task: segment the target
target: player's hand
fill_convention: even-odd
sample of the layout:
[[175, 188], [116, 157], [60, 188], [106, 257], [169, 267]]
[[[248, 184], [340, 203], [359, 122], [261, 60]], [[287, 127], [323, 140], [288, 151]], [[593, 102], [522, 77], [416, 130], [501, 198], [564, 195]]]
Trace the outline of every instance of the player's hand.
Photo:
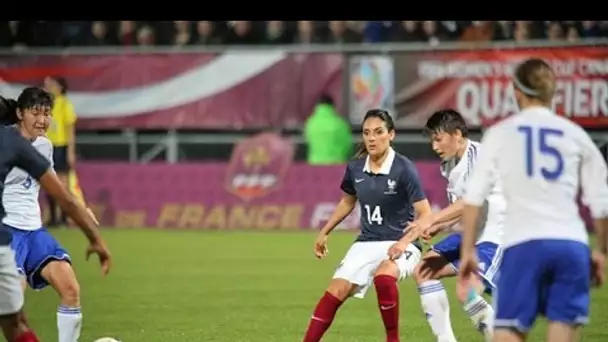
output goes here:
[[440, 227], [436, 225], [433, 225], [422, 231], [421, 232], [421, 237], [425, 243], [430, 243], [431, 239], [435, 236], [441, 231]]
[[394, 243], [389, 249], [387, 253], [388, 255], [390, 260], [396, 260], [400, 258], [406, 250], [408, 245], [408, 244], [403, 242], [397, 241], [399, 242]]
[[427, 215], [423, 217], [411, 222], [410, 221], [406, 227], [406, 230], [410, 229], [414, 229], [418, 231], [421, 234], [428, 229], [432, 227], [434, 222], [431, 216], [433, 215]]
[[327, 242], [328, 236], [322, 233], [320, 233], [317, 237], [315, 241], [314, 248], [314, 253], [317, 258], [321, 259], [325, 257], [328, 253]]
[[100, 223], [99, 222], [94, 213], [91, 209], [87, 207], [86, 210], [90, 217], [93, 221], [95, 224], [95, 225], [99, 226]]
[[592, 285], [598, 287], [602, 286], [605, 280], [605, 256], [601, 252], [597, 251], [593, 251], [591, 258], [591, 267]]
[[98, 255], [102, 270], [102, 273], [104, 276], [108, 274], [110, 270], [112, 262], [111, 259], [111, 255], [103, 240], [98, 240], [100, 241], [91, 242], [86, 251], [86, 260], [88, 261], [90, 256], [93, 254], [97, 254]]
[[470, 254], [463, 254], [461, 257], [460, 267], [458, 276], [457, 287], [457, 292], [460, 294], [464, 294], [468, 293], [470, 289], [473, 285], [477, 276], [478, 268], [478, 261], [477, 257], [474, 252]]

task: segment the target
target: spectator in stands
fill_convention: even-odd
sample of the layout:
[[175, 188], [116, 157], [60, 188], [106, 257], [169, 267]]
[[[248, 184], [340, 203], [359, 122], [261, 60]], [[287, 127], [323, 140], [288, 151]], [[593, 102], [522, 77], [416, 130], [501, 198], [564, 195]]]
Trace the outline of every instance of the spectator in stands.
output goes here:
[[422, 21], [422, 39], [427, 42], [432, 46], [436, 46], [441, 42], [447, 40], [447, 37], [438, 32], [437, 25], [436, 21]]
[[264, 43], [269, 45], [278, 44], [286, 44], [291, 41], [291, 39], [285, 26], [285, 21], [268, 21], [266, 24], [264, 40]]
[[595, 38], [600, 37], [600, 28], [597, 22], [595, 21], [581, 21], [580, 28], [581, 26], [581, 36], [585, 38]]
[[2, 21], [0, 24], [0, 45], [8, 47], [22, 47], [26, 46], [31, 45], [31, 26], [29, 22], [17, 21]]
[[120, 21], [119, 24], [118, 35], [117, 39], [120, 45], [127, 46], [131, 46], [135, 45], [137, 41], [136, 28], [136, 21]]
[[361, 37], [354, 31], [346, 26], [346, 21], [329, 21], [329, 31], [324, 42], [337, 44], [348, 43], [356, 43], [361, 42]]
[[189, 21], [174, 21], [174, 33], [172, 42], [174, 46], [182, 46], [191, 45], [194, 41], [194, 37], [192, 33], [191, 22]]
[[151, 26], [145, 25], [141, 27], [140, 27], [137, 32], [137, 45], [142, 46], [151, 46], [155, 44], [155, 34]]
[[388, 33], [391, 23], [382, 21], [367, 21], [363, 28], [363, 42], [372, 43], [378, 43], [386, 41]]
[[579, 40], [580, 40], [580, 34], [578, 28], [574, 25], [568, 25], [566, 29], [566, 37], [567, 41], [571, 42], [575, 42]]
[[390, 35], [389, 40], [393, 42], [420, 42], [423, 40], [422, 35], [420, 30], [419, 21], [400, 21], [398, 25], [394, 25], [394, 27]]
[[511, 21], [497, 21], [494, 26], [494, 40], [514, 40], [514, 34], [513, 29], [514, 23]]
[[555, 21], [548, 23], [546, 30], [546, 36], [548, 40], [553, 41], [560, 41], [564, 39], [564, 35], [563, 28], [560, 22]]
[[326, 165], [346, 163], [352, 155], [352, 136], [351, 125], [347, 122], [345, 118], [338, 114], [335, 108], [333, 99], [328, 95], [323, 95], [317, 104], [312, 114], [306, 121], [304, 134], [308, 148], [308, 163], [312, 165]]
[[90, 33], [87, 39], [87, 45], [96, 46], [103, 46], [116, 45], [117, 42], [108, 34], [108, 29], [106, 21], [94, 21], [91, 25]]
[[528, 41], [530, 37], [529, 26], [528, 22], [524, 21], [517, 21], [516, 23], [515, 21], [514, 33], [514, 37], [516, 42], [524, 42]]
[[236, 45], [246, 45], [255, 44], [259, 42], [255, 34], [252, 29], [251, 21], [234, 21], [230, 28], [227, 36], [226, 43]]
[[[75, 125], [77, 118], [72, 104], [67, 97], [68, 86], [66, 80], [62, 78], [47, 77], [44, 82], [44, 86], [46, 90], [53, 94], [54, 98], [51, 123], [47, 132], [47, 136], [54, 146], [53, 159], [54, 168], [59, 178], [66, 186], [69, 190], [69, 184], [68, 179], [70, 170], [73, 170], [76, 162], [75, 139]], [[66, 213], [59, 209], [52, 197], [47, 196], [50, 210], [50, 220], [45, 227], [53, 227], [67, 224], [67, 218]], [[57, 213], [58, 209], [62, 212], [58, 220]]]
[[298, 21], [297, 26], [297, 30], [295, 35], [292, 41], [297, 44], [310, 44], [319, 43], [320, 39], [316, 29], [314, 21]]
[[494, 30], [494, 22], [490, 21], [473, 21], [472, 24], [465, 29], [461, 38], [462, 41], [469, 42], [487, 42], [493, 40]]
[[222, 44], [222, 39], [219, 35], [216, 29], [215, 23], [212, 21], [198, 21], [196, 28], [197, 35], [196, 44], [199, 45], [213, 45]]
[[440, 21], [438, 25], [438, 32], [450, 40], [457, 40], [462, 35], [463, 31], [469, 24], [457, 21]]

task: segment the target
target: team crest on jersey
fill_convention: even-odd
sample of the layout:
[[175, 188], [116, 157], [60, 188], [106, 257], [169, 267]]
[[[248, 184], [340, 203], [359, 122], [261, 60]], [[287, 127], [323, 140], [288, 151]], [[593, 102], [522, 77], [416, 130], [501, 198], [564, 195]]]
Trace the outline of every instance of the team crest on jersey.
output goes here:
[[396, 190], [397, 182], [396, 180], [388, 179], [387, 182], [387, 191], [384, 192], [384, 194], [388, 195], [392, 195], [397, 194]]
[[294, 152], [294, 148], [292, 142], [274, 133], [264, 133], [242, 141], [237, 145], [232, 154], [225, 181], [225, 186], [228, 191], [246, 201], [265, 196], [279, 187], [292, 161]]

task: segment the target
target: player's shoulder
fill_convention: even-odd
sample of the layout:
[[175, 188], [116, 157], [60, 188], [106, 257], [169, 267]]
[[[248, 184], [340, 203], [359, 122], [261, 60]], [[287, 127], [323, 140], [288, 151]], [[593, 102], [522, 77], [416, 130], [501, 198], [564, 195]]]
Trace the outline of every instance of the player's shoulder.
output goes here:
[[33, 142], [33, 146], [38, 147], [51, 147], [52, 149], [52, 142], [46, 137], [44, 136], [40, 136], [36, 138], [37, 139]]
[[347, 166], [347, 167], [351, 172], [357, 170], [363, 170], [365, 166], [366, 161], [366, 157], [364, 156], [358, 156], [348, 161]]
[[416, 172], [416, 168], [414, 163], [412, 160], [405, 156], [397, 152], [395, 152], [395, 157], [393, 163], [394, 168], [400, 173], [409, 173]]

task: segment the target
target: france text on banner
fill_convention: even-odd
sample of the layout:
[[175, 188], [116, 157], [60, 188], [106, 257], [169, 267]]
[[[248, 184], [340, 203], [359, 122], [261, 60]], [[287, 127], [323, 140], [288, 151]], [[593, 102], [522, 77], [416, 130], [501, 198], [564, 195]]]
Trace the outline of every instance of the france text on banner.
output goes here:
[[[234, 178], [235, 172], [229, 172], [230, 165], [226, 163], [142, 164], [80, 162], [77, 167], [80, 182], [91, 208], [105, 227], [139, 227], [201, 229], [277, 230], [320, 229], [331, 215], [341, 196], [340, 183], [344, 173], [344, 166], [312, 166], [297, 163], [290, 165], [273, 191], [258, 192], [252, 197], [250, 192], [235, 192], [225, 186]], [[418, 162], [417, 166], [428, 198], [435, 208], [446, 206], [445, 182], [439, 171], [439, 165], [435, 162]], [[358, 208], [339, 226], [339, 229], [356, 229], [359, 225], [360, 212]]]
[[68, 96], [72, 102], [79, 117], [78, 129], [119, 129], [124, 128], [147, 129], [191, 128], [228, 129], [253, 128], [300, 125], [309, 116], [320, 94], [329, 93], [334, 97], [337, 107], [341, 111], [343, 86], [342, 81], [343, 55], [334, 53], [304, 54], [288, 54], [278, 50], [218, 53], [119, 53], [112, 55], [0, 55], [0, 94], [7, 97], [16, 97], [25, 86], [40, 85], [46, 76], [61, 76], [66, 78], [69, 88]]
[[546, 60], [554, 68], [557, 78], [557, 87], [554, 103], [555, 110], [583, 126], [590, 128], [608, 128], [608, 47], [604, 46], [590, 47], [494, 50], [415, 52], [394, 53], [395, 64], [396, 86], [397, 126], [407, 128], [418, 128], [423, 126], [427, 118], [436, 110], [449, 107], [454, 108], [461, 112], [472, 126], [486, 126], [518, 111], [511, 83], [511, 79], [515, 66], [526, 58], [536, 57]]
[[376, 56], [364, 55], [351, 57], [349, 63], [349, 78], [348, 87], [350, 120], [355, 124], [360, 124], [366, 111], [373, 108], [380, 108], [393, 112], [394, 108], [394, 72], [393, 58], [385, 55]]

